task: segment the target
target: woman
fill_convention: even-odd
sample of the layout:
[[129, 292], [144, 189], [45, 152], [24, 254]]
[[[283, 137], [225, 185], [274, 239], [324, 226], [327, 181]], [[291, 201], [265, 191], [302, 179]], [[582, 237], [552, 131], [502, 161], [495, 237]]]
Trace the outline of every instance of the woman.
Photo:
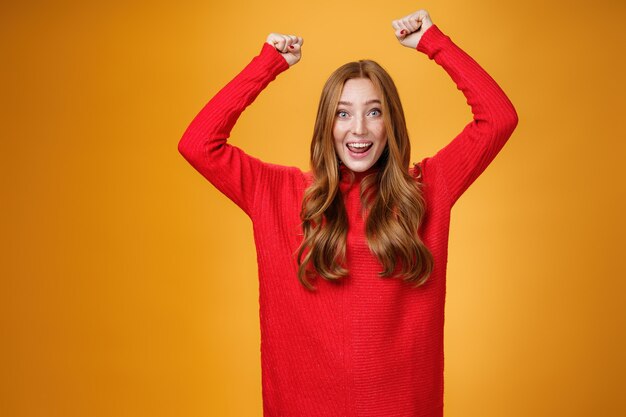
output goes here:
[[452, 142], [434, 155], [409, 168], [410, 146], [401, 104], [390, 76], [371, 60], [347, 64], [331, 75], [322, 92], [311, 148], [311, 172], [262, 162], [226, 142], [239, 115], [278, 74], [299, 62], [301, 56], [302, 38], [271, 33], [259, 54], [203, 108], [189, 126], [179, 144], [179, 150], [196, 169], [248, 214], [253, 221], [259, 271], [261, 343], [264, 416], [441, 416], [443, 412], [443, 332], [448, 233], [451, 207], [500, 151], [518, 123], [514, 107], [493, 79], [433, 23], [426, 11], [421, 10], [392, 22], [400, 44], [426, 54], [447, 72], [468, 101], [475, 117]]

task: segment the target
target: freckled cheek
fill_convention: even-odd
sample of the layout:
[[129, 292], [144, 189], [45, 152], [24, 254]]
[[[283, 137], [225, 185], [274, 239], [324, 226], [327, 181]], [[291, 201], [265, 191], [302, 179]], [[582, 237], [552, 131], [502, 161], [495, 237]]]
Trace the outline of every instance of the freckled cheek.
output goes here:
[[341, 129], [339, 129], [335, 127], [334, 129], [333, 127], [333, 140], [335, 149], [337, 152], [341, 151], [341, 150], [343, 146], [343, 136], [341, 132]]
[[372, 132], [374, 133], [374, 137], [381, 141], [385, 140], [386, 138], [385, 128], [383, 124], [380, 124], [373, 127]]
[[346, 133], [346, 129], [342, 129], [341, 127], [337, 126], [336, 125], [333, 129], [333, 138], [335, 142], [336, 143], [340, 143], [344, 140]]

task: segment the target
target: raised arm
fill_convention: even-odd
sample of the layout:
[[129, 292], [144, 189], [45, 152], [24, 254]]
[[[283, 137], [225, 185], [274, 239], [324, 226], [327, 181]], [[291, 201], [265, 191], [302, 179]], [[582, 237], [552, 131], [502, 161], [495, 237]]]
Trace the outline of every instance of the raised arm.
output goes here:
[[231, 131], [242, 112], [275, 77], [300, 60], [301, 54], [302, 39], [294, 36], [274, 34], [269, 35], [260, 52], [242, 71], [212, 98], [192, 121], [184, 133], [178, 145], [179, 151], [190, 164], [224, 194], [250, 215], [258, 179], [263, 169], [269, 169], [270, 165], [248, 155], [240, 149], [227, 143]]
[[463, 51], [431, 21], [427, 11], [421, 10], [415, 13], [393, 22], [397, 38], [404, 45], [424, 53], [442, 67], [450, 76], [465, 96], [474, 116], [472, 121], [446, 146], [436, 153], [427, 163], [436, 165], [436, 169], [443, 176], [452, 206], [464, 192], [488, 166], [505, 144], [517, 125], [518, 117], [513, 105], [499, 86], [479, 64]]

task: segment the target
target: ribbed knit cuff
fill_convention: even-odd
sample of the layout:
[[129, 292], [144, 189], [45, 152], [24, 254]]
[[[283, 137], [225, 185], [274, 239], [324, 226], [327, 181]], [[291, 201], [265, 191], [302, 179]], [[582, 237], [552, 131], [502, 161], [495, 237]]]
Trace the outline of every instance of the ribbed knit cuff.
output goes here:
[[416, 48], [419, 51], [427, 54], [431, 60], [439, 49], [440, 50], [443, 44], [450, 41], [450, 38], [441, 31], [437, 26], [433, 24], [423, 35], [418, 44]]
[[260, 52], [257, 58], [262, 67], [266, 69], [269, 73], [270, 71], [274, 77], [281, 73], [289, 68], [289, 65], [283, 56], [277, 51], [275, 47], [271, 45], [266, 42], [265, 41]]

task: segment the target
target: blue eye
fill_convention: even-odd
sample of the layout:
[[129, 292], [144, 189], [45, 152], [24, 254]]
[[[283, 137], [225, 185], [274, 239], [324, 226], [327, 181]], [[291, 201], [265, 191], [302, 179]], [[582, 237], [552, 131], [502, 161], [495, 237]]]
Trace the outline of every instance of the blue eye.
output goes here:
[[374, 116], [379, 116], [383, 113], [378, 109], [374, 109], [370, 111], [370, 114]]
[[348, 117], [348, 113], [345, 111], [339, 111], [338, 110], [337, 115], [340, 118], [344, 118]]

